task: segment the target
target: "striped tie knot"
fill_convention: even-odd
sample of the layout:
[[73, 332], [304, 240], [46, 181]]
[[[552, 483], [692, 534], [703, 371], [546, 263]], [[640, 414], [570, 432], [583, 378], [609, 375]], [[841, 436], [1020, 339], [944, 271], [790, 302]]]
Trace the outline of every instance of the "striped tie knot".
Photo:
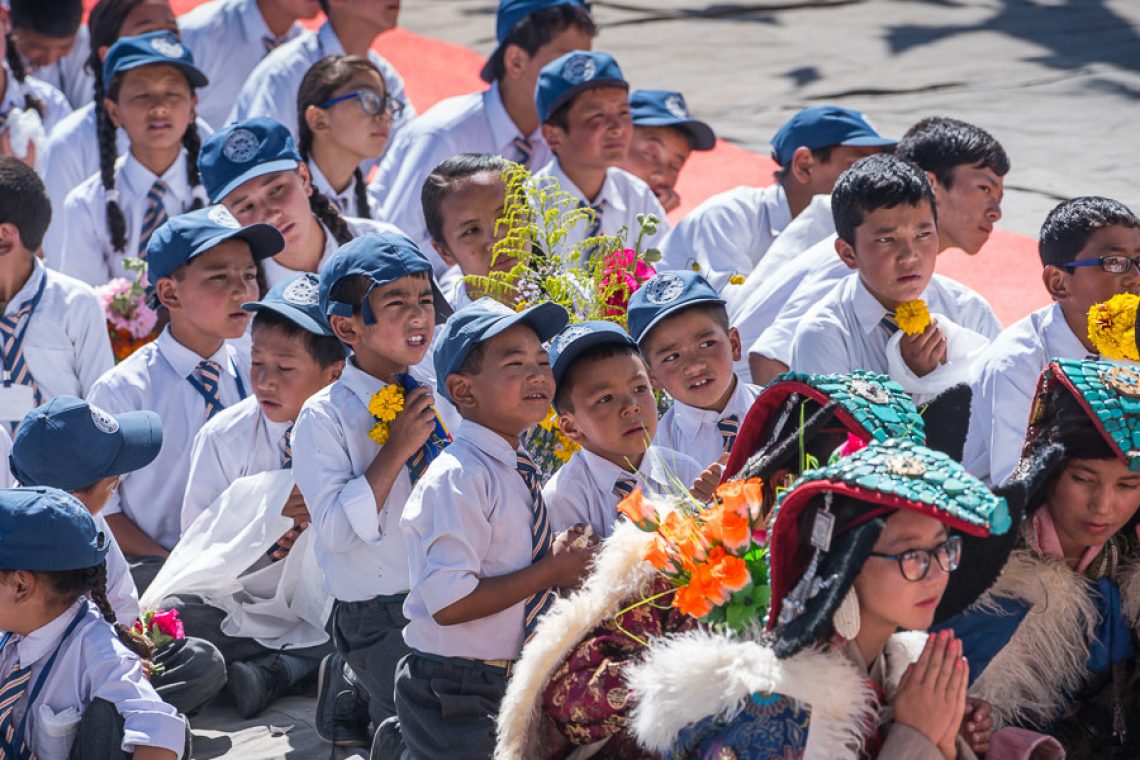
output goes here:
[[601, 233], [602, 222], [606, 201], [603, 199], [596, 204], [592, 206], [580, 200], [579, 208], [592, 210], [593, 214], [588, 228], [586, 237], [591, 238], [598, 237]]
[[739, 428], [739, 416], [734, 414], [721, 418], [717, 423], [717, 428], [723, 439], [722, 453], [730, 451], [735, 441]]
[[533, 153], [533, 147], [530, 139], [521, 135], [516, 137], [511, 141], [516, 153], [514, 161], [526, 167]]
[[215, 414], [224, 408], [220, 396], [220, 386], [221, 368], [219, 364], [210, 360], [203, 360], [197, 366], [197, 370], [201, 383], [201, 387], [207, 406], [208, 418], [212, 418]]
[[887, 331], [889, 335], [894, 335], [899, 329], [896, 319], [895, 313], [888, 311], [881, 319], [880, 323]]
[[636, 487], [636, 480], [631, 477], [621, 477], [616, 480], [612, 489], [613, 494], [623, 499], [631, 495]]
[[[32, 313], [34, 302], [29, 302], [13, 314], [0, 318], [0, 346], [2, 350], [5, 373], [4, 384], [28, 385], [33, 389], [35, 404], [43, 404], [42, 394], [24, 358], [22, 338], [18, 340], [20, 323]], [[11, 428], [15, 429], [16, 423]]]
[[292, 444], [292, 438], [294, 425], [291, 423], [286, 430], [282, 438], [281, 444], [282, 456], [282, 467], [285, 469], [290, 469], [293, 463]]
[[167, 186], [160, 180], [156, 180], [151, 186], [146, 195], [147, 206], [144, 214], [140, 231], [138, 247], [138, 257], [145, 259], [148, 242], [152, 235], [161, 225], [167, 221], [168, 217], [163, 200], [168, 190]]
[[14, 711], [15, 706], [25, 694], [31, 678], [31, 666], [20, 668], [15, 666], [0, 684], [0, 733], [9, 744], [12, 742], [15, 728]]

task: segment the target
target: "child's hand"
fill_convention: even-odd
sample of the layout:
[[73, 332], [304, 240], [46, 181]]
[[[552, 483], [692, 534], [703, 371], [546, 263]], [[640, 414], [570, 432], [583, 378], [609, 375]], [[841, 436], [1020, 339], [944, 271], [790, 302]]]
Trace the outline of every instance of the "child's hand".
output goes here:
[[967, 697], [966, 703], [965, 719], [960, 730], [960, 734], [967, 742], [976, 755], [984, 755], [989, 749], [993, 733], [994, 726], [991, 708], [988, 702], [980, 699]]
[[716, 487], [719, 483], [729, 456], [729, 452], [725, 452], [719, 459], [703, 471], [694, 482], [690, 490], [691, 496], [702, 504], [708, 503], [712, 498]]
[[584, 549], [573, 548], [574, 542], [584, 534], [585, 525], [577, 525], [555, 536], [551, 552], [547, 554], [543, 561], [550, 563], [550, 586], [558, 588], [572, 588], [577, 586], [584, 577], [595, 552], [594, 545]]
[[282, 516], [293, 519], [295, 528], [305, 529], [311, 523], [311, 517], [303, 497], [300, 492], [298, 487], [294, 486], [281, 512]]
[[390, 424], [388, 441], [384, 446], [395, 448], [402, 461], [411, 457], [425, 444], [434, 429], [435, 421], [435, 413], [432, 406], [433, 398], [429, 388], [421, 385], [406, 394], [403, 409]]
[[15, 157], [27, 166], [34, 169], [36, 161], [35, 141], [29, 141], [27, 151], [27, 155], [23, 157], [15, 156], [14, 152], [11, 146], [11, 141], [8, 130], [4, 130], [0, 135], [0, 156]]
[[900, 339], [899, 347], [903, 360], [915, 375], [919, 377], [924, 377], [946, 361], [947, 357], [947, 342], [936, 322], [932, 322], [923, 333], [916, 335], [905, 335]]
[[968, 667], [961, 655], [961, 643], [948, 630], [931, 634], [918, 660], [908, 667], [902, 678], [894, 701], [895, 719], [899, 724], [906, 725], [927, 737], [950, 760], [956, 757], [955, 739], [965, 713]]

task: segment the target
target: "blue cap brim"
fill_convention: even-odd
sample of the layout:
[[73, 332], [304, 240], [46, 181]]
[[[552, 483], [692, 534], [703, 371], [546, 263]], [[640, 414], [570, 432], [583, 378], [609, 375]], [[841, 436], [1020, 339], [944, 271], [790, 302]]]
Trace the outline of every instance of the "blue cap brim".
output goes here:
[[570, 88], [549, 104], [548, 112], [542, 117], [544, 121], [564, 104], [582, 92], [603, 87], [616, 87], [624, 89], [628, 92], [630, 88], [628, 83], [625, 79], [605, 78], [599, 78], [580, 83]]
[[683, 300], [679, 300], [658, 312], [646, 325], [642, 327], [640, 336], [635, 338], [639, 345], [647, 336], [652, 329], [664, 319], [680, 310], [699, 304], [714, 303], [721, 305], [726, 305], [726, 301], [720, 297], [707, 296]]
[[716, 144], [715, 133], [707, 123], [696, 120], [681, 120], [659, 117], [635, 118], [633, 122], [634, 126], [659, 127], [672, 127], [684, 131], [692, 140], [694, 150], [701, 151], [711, 150]]
[[253, 313], [264, 311], [271, 311], [285, 318], [311, 333], [331, 337], [335, 335], [326, 323], [318, 322], [303, 311], [286, 303], [265, 303], [257, 301], [242, 304], [243, 310]]
[[143, 410], [113, 415], [119, 426], [121, 442], [118, 454], [102, 477], [125, 474], [142, 468], [150, 464], [159, 454], [163, 440], [163, 431], [160, 416], [154, 412]]
[[248, 181], [272, 173], [295, 170], [300, 163], [293, 159], [279, 159], [254, 166], [239, 176], [231, 180], [218, 191], [215, 197], [210, 198], [211, 203], [219, 203], [239, 186]]
[[244, 227], [235, 228], [208, 240], [191, 252], [188, 261], [227, 240], [235, 238], [242, 239], [250, 246], [252, 256], [255, 262], [274, 256], [281, 252], [284, 247], [284, 240], [280, 233], [274, 226], [264, 223], [258, 223]]
[[542, 343], [546, 343], [564, 329], [569, 322], [569, 317], [565, 309], [557, 304], [547, 301], [530, 307], [513, 315], [505, 315], [491, 326], [484, 334], [482, 341], [488, 340], [504, 332], [515, 325], [524, 324], [528, 326], [535, 332]]
[[899, 142], [896, 140], [879, 136], [866, 135], [866, 136], [855, 137], [841, 141], [838, 145], [854, 147], [895, 147]]
[[209, 80], [203, 72], [195, 66], [179, 61], [158, 56], [151, 58], [146, 58], [124, 65], [116, 70], [115, 74], [151, 65], [167, 65], [177, 68], [185, 74], [192, 87], [199, 88], [207, 87]]
[[584, 352], [596, 346], [603, 345], [625, 345], [636, 349], [637, 345], [630, 336], [608, 331], [600, 331], [585, 335], [576, 339], [562, 352], [558, 356], [552, 367], [554, 377], [556, 385], [560, 384], [569, 366]]

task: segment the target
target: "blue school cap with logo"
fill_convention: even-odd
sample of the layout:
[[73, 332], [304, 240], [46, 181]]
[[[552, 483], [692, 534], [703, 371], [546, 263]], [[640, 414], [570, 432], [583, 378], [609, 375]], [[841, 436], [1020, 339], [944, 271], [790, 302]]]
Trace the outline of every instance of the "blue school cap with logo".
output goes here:
[[456, 311], [442, 328], [434, 344], [434, 366], [437, 378], [437, 389], [444, 398], [450, 400], [445, 387], [447, 377], [460, 369], [467, 357], [477, 345], [498, 335], [518, 324], [524, 324], [530, 327], [544, 343], [550, 340], [566, 326], [570, 317], [562, 306], [549, 301], [536, 304], [519, 312], [489, 297], [483, 297]]
[[276, 120], [266, 117], [257, 117], [231, 124], [215, 133], [203, 143], [198, 160], [200, 175], [211, 202], [219, 203], [239, 186], [249, 180], [271, 173], [294, 170], [303, 162], [289, 129]]
[[702, 151], [710, 150], [715, 146], [716, 140], [715, 134], [708, 124], [694, 118], [689, 112], [682, 94], [676, 91], [639, 89], [631, 92], [630, 99], [632, 121], [635, 126], [658, 127], [673, 127], [681, 130], [690, 136], [695, 150]]
[[254, 261], [274, 256], [284, 248], [284, 240], [277, 228], [269, 224], [259, 223], [243, 227], [224, 206], [216, 205], [175, 216], [164, 223], [152, 234], [147, 246], [147, 276], [153, 286], [160, 278], [170, 276], [177, 268], [195, 257], [232, 238], [241, 239], [249, 245]]
[[539, 11], [560, 6], [576, 6], [589, 10], [589, 4], [578, 0], [501, 0], [496, 14], [496, 37], [498, 45], [481, 72], [482, 79], [487, 82], [493, 82], [493, 75], [491, 62], [500, 51], [506, 39], [515, 26], [532, 14]]
[[318, 275], [306, 272], [280, 282], [270, 289], [261, 300], [243, 304], [242, 309], [251, 312], [271, 311], [287, 319], [307, 331], [322, 336], [334, 336], [321, 311], [319, 296], [320, 281]]
[[549, 352], [552, 369], [556, 385], [561, 383], [562, 379], [569, 368], [582, 353], [596, 346], [613, 344], [630, 346], [636, 349], [637, 345], [631, 336], [621, 327], [615, 323], [603, 320], [593, 320], [569, 325], [551, 340]]
[[162, 446], [163, 432], [160, 417], [153, 411], [134, 411], [113, 415], [79, 398], [64, 394], [29, 412], [22, 421], [13, 442], [9, 462], [13, 475], [23, 486], [48, 486], [68, 491], [85, 488], [104, 478], [142, 469], [156, 458]]
[[814, 150], [837, 145], [850, 146], [891, 147], [897, 144], [897, 140], [882, 137], [861, 112], [833, 105], [826, 105], [803, 109], [789, 119], [776, 133], [771, 140], [774, 160], [781, 166], [787, 166], [797, 148], [804, 147]]
[[640, 344], [650, 330], [664, 318], [680, 310], [697, 304], [712, 303], [724, 305], [725, 301], [717, 292], [700, 274], [690, 271], [670, 271], [655, 275], [630, 296], [628, 307], [627, 322], [630, 334]]
[[572, 51], [554, 60], [542, 68], [536, 87], [535, 100], [540, 122], [545, 123], [553, 112], [582, 91], [604, 86], [620, 87], [628, 90], [628, 85], [615, 59], [607, 53], [588, 51]]
[[80, 569], [96, 566], [103, 562], [109, 546], [109, 540], [82, 503], [73, 495], [55, 488], [25, 488], [0, 489], [0, 569], [50, 572]]
[[360, 309], [364, 325], [376, 325], [376, 319], [371, 307], [369, 296], [372, 290], [408, 276], [426, 273], [431, 283], [437, 320], [450, 314], [450, 308], [434, 280], [431, 264], [412, 240], [398, 233], [384, 232], [359, 236], [342, 246], [321, 267], [319, 277], [319, 307], [326, 320], [334, 316], [351, 317], [355, 310], [353, 305], [332, 300], [331, 291], [341, 279], [356, 275], [364, 275], [373, 282], [363, 297]]
[[103, 63], [103, 78], [104, 86], [109, 86], [114, 75], [147, 65], [162, 64], [174, 66], [184, 73], [192, 87], [205, 87], [209, 81], [205, 74], [195, 65], [191, 52], [172, 31], [158, 31], [139, 35], [122, 37], [108, 50]]

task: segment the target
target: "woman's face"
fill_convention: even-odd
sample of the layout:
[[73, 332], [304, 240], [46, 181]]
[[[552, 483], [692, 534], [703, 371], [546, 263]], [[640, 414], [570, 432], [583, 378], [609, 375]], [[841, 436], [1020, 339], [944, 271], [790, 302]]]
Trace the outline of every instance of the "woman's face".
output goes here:
[[285, 240], [285, 251], [305, 250], [306, 239], [313, 231], [313, 216], [309, 201], [312, 190], [307, 166], [300, 164], [297, 169], [270, 173], [244, 182], [224, 197], [221, 201], [244, 227], [255, 223], [268, 223], [278, 228]]
[[1115, 457], [1108, 459], [1069, 459], [1046, 493], [1046, 504], [1066, 558], [1078, 559], [1087, 547], [1101, 545], [1126, 525], [1140, 507], [1140, 473], [1132, 472], [1125, 463]]
[[[390, 136], [392, 125], [392, 117], [387, 107], [382, 108], [378, 114], [365, 113], [361, 98], [357, 97], [344, 100], [325, 109], [327, 128], [314, 132], [314, 141], [326, 141], [332, 146], [352, 154], [359, 161], [375, 158], [382, 154]], [[349, 82], [335, 90], [329, 100], [360, 91], [370, 92], [381, 99], [385, 98], [387, 91], [383, 80], [377, 71], [356, 73]]]

